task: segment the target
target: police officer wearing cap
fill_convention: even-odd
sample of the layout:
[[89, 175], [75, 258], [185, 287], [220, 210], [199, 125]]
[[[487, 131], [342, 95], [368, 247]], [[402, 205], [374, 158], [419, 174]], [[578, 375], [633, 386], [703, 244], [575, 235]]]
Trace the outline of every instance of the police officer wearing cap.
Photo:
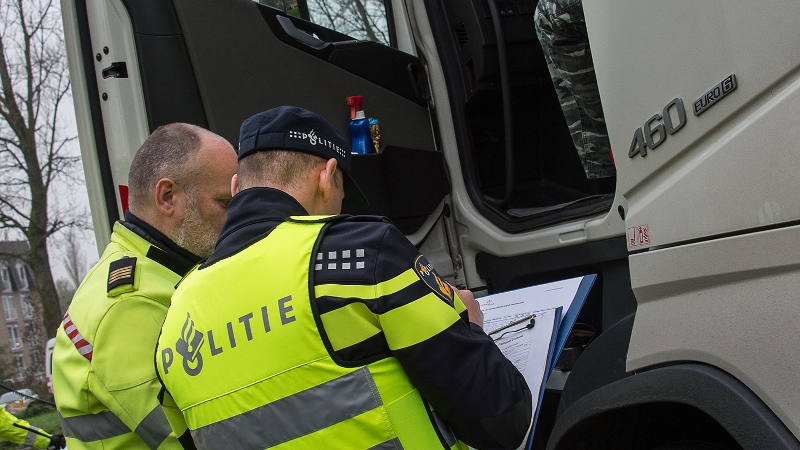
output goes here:
[[525, 380], [481, 329], [483, 315], [469, 291], [457, 291], [443, 281], [419, 252], [386, 218], [339, 215], [345, 184], [354, 182], [350, 177], [351, 156], [347, 139], [321, 117], [302, 108], [283, 106], [250, 117], [241, 125], [238, 170], [232, 184], [233, 195], [227, 220], [211, 257], [181, 281], [163, 326], [156, 354], [156, 366], [165, 389], [162, 398], [180, 407], [198, 449], [329, 448], [366, 449], [422, 449], [447, 448], [512, 449], [521, 445], [531, 422], [531, 394]]
[[151, 134], [135, 154], [129, 173], [130, 208], [124, 220], [115, 224], [109, 245], [78, 288], [56, 337], [53, 359], [53, 388], [62, 427], [70, 450], [91, 449], [168, 449], [193, 448], [183, 417], [173, 405], [161, 406], [157, 396], [161, 389], [153, 363], [153, 351], [176, 284], [199, 261], [210, 254], [225, 219], [230, 198], [230, 181], [236, 170], [236, 155], [231, 145], [218, 135], [193, 125], [178, 123], [160, 127]]

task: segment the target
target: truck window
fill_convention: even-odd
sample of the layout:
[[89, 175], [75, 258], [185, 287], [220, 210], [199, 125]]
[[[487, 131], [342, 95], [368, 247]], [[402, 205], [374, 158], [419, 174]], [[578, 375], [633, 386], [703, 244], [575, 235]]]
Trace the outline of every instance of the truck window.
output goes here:
[[387, 19], [387, 8], [382, 0], [353, 0], [345, 2], [340, 0], [256, 0], [261, 4], [279, 9], [291, 16], [305, 19], [319, 25], [349, 36], [358, 40], [366, 40], [380, 43], [389, 46], [391, 42]]

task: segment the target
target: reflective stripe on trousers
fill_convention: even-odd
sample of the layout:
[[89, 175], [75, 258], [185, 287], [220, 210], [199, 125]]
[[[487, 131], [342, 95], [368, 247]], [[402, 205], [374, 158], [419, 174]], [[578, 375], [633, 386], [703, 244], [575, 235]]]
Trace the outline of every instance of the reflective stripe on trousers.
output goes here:
[[[89, 442], [106, 439], [110, 439], [131, 432], [129, 428], [115, 414], [108, 412], [65, 418], [59, 413], [59, 419], [65, 436], [85, 442]], [[160, 404], [154, 408], [138, 425], [134, 432], [148, 447], [155, 450], [169, 435], [173, 431]]]
[[[198, 449], [225, 449], [229, 450], [257, 448], [269, 448], [332, 426], [383, 405], [376, 386], [368, 369], [364, 367], [348, 374], [222, 421], [205, 426], [192, 431], [193, 438]], [[252, 433], [242, 433], [241, 430], [263, 429], [265, 424], [270, 424], [270, 432], [266, 442]], [[377, 450], [402, 449], [399, 439], [395, 438], [372, 448]], [[240, 442], [230, 442], [227, 438], [231, 436], [239, 436]]]

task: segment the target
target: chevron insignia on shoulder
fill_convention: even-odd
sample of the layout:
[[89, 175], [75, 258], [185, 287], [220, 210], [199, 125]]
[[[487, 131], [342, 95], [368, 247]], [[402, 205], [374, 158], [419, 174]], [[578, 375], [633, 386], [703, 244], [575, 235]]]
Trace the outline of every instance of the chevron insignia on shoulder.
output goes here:
[[107, 290], [109, 292], [114, 288], [121, 285], [130, 284], [134, 284], [136, 263], [137, 259], [134, 257], [125, 257], [121, 259], [113, 262], [109, 265], [109, 272]]

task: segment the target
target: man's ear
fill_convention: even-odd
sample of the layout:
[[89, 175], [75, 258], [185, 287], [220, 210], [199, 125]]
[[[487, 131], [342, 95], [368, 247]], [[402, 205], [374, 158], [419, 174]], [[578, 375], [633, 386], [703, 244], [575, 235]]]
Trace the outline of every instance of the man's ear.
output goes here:
[[238, 179], [238, 174], [234, 174], [232, 177], [231, 182], [231, 196], [235, 196], [239, 191], [240, 187]]
[[168, 178], [162, 178], [156, 183], [155, 194], [155, 206], [163, 215], [170, 216], [175, 215], [176, 204], [176, 195], [181, 188], [172, 180]]
[[335, 158], [331, 158], [326, 162], [324, 167], [319, 174], [319, 188], [321, 192], [323, 203], [327, 203], [329, 200], [331, 192], [335, 185], [335, 181], [334, 178], [337, 166], [337, 161]]

